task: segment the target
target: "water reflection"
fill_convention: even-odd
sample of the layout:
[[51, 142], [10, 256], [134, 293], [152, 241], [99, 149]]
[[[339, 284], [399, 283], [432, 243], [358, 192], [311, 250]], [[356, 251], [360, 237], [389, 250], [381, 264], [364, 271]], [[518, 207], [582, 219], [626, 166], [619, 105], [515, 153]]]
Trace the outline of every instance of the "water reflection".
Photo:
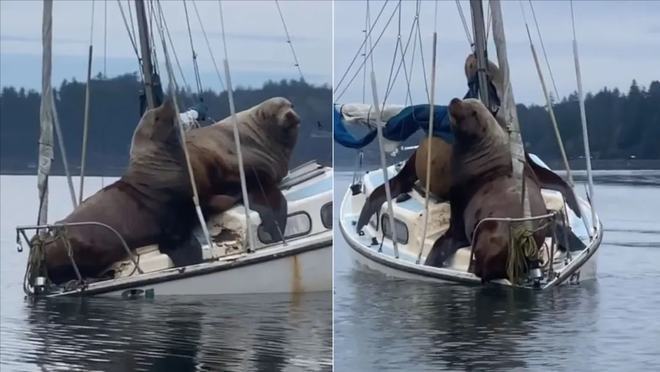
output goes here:
[[[339, 283], [351, 283], [351, 291], [336, 299], [335, 327], [336, 331], [336, 371], [350, 371], [357, 364], [359, 370], [373, 370], [414, 365], [435, 369], [464, 370], [509, 370], [533, 368], [540, 366], [563, 368], [566, 360], [573, 352], [575, 346], [572, 341], [566, 344], [557, 342], [578, 329], [584, 331], [592, 321], [593, 312], [598, 303], [598, 287], [595, 283], [574, 287], [568, 287], [542, 293], [508, 288], [436, 284], [387, 278], [380, 274], [356, 268], [335, 280]], [[552, 347], [552, 357], [545, 351]]]
[[292, 366], [312, 370], [330, 370], [332, 343], [331, 292], [298, 296], [292, 300], [292, 295], [254, 295], [193, 298], [186, 299], [162, 298], [151, 300], [57, 299], [27, 304], [28, 327], [15, 352], [16, 362], [24, 366], [35, 364], [42, 369], [140, 371], [237, 370], [282, 370]]

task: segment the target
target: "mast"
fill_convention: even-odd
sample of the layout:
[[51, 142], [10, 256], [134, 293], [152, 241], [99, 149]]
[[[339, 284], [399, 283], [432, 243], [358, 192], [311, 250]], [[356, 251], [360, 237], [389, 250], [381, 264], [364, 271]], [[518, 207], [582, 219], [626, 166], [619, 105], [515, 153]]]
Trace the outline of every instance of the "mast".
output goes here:
[[137, 22], [138, 26], [141, 51], [141, 63], [143, 71], [145, 91], [148, 109], [153, 109], [158, 105], [157, 98], [156, 87], [153, 74], [153, 67], [151, 57], [151, 53], [149, 41], [149, 35], [145, 9], [143, 0], [135, 0]]
[[472, 19], [474, 34], [474, 50], [477, 61], [477, 75], [479, 86], [479, 92], [480, 98], [486, 107], [490, 109], [490, 105], [488, 93], [487, 70], [487, 54], [486, 47], [487, 43], [484, 22], [484, 15], [483, 11], [482, 0], [470, 0]]
[[508, 128], [509, 132], [509, 143], [512, 160], [513, 176], [516, 181], [516, 187], [520, 193], [523, 210], [523, 216], [527, 218], [531, 216], [529, 198], [525, 188], [523, 171], [525, 162], [525, 152], [519, 125], [510, 79], [507, 55], [506, 41], [503, 24], [503, 19], [501, 9], [501, 5], [499, 0], [490, 0], [493, 36], [496, 47], [499, 68], [502, 74], [503, 86], [503, 94], [500, 98], [503, 117]]
[[47, 223], [48, 207], [48, 178], [54, 153], [53, 142], [53, 120], [51, 100], [52, 91], [51, 82], [51, 75], [52, 67], [51, 63], [52, 43], [52, 0], [44, 0], [43, 5], [42, 46], [42, 84], [40, 114], [39, 162], [38, 165], [38, 176], [39, 208], [37, 224], [42, 225]]

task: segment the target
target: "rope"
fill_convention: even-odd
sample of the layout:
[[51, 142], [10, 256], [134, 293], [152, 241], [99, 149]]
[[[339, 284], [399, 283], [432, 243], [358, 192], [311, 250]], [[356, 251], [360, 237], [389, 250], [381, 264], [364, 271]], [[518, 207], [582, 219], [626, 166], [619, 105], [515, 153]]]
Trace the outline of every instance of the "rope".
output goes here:
[[250, 210], [249, 201], [247, 193], [246, 177], [244, 168], [239, 134], [238, 129], [238, 124], [235, 107], [228, 58], [228, 54], [224, 24], [224, 20], [221, 1], [218, 0], [221, 30], [222, 37], [225, 56], [224, 62], [225, 76], [227, 83], [227, 90], [230, 110], [233, 126], [233, 130], [237, 153], [241, 185], [248, 238], [248, 251], [254, 251], [255, 246], [253, 234], [249, 216]]
[[507, 277], [512, 284], [517, 284], [523, 276], [528, 270], [528, 261], [539, 260], [541, 252], [534, 238], [534, 233], [539, 230], [532, 230], [528, 229], [523, 226], [519, 226], [510, 230], [510, 237], [509, 252], [506, 267]]
[[187, 8], [186, 1], [184, 0], [183, 3], [188, 34], [189, 38], [190, 46], [192, 53], [193, 66], [194, 70], [195, 80], [199, 96], [201, 97], [202, 91], [202, 87], [197, 60], [197, 55], [194, 46], [190, 25], [188, 12]]
[[301, 81], [305, 81], [299, 62], [292, 42], [290, 36], [284, 17], [279, 4], [279, 0], [275, 0], [275, 2], [286, 36], [291, 52], [293, 56], [294, 61], [294, 65], [297, 69], [299, 73]]
[[210, 56], [216, 73], [220, 81], [221, 86], [222, 90], [226, 90], [224, 81], [222, 77], [215, 59], [213, 52], [200, 16], [197, 8], [195, 0], [192, 0], [193, 8], [195, 12], [198, 22], [202, 30], [203, 34]]
[[531, 0], [528, 0], [533, 17], [536, 28], [537, 33], [540, 43], [544, 57], [545, 62], [547, 67], [556, 97], [556, 99], [559, 99], [559, 96], [552, 70], [550, 66], [548, 57], [544, 45], [539, 26], [535, 13], [533, 5]]

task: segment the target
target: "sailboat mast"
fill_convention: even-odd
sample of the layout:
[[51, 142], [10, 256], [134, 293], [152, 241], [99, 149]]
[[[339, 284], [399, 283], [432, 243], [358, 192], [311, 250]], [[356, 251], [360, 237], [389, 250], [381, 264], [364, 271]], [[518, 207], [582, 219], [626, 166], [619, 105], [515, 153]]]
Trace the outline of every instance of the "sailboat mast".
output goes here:
[[146, 98], [148, 109], [152, 109], [157, 106], [156, 97], [157, 97], [155, 83], [154, 85], [153, 69], [149, 39], [149, 35], [145, 9], [143, 0], [135, 0], [137, 22], [138, 26], [141, 50], [141, 63], [143, 71]]
[[485, 34], [484, 16], [482, 2], [482, 0], [470, 0], [471, 11], [474, 34], [474, 49], [477, 61], [477, 75], [479, 86], [480, 99], [486, 107], [490, 108], [489, 95], [488, 97], [487, 68], [486, 33]]

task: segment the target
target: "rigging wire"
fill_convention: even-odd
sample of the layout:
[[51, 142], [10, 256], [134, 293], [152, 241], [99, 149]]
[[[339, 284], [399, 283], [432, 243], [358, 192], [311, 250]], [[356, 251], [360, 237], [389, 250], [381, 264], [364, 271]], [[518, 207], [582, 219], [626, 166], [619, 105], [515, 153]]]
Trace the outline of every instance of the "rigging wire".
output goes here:
[[549, 74], [553, 87], [556, 99], [559, 99], [558, 89], [557, 88], [551, 67], [549, 61], [541, 34], [540, 29], [535, 13], [533, 5], [531, 0], [529, 0], [529, 3], [538, 36], [546, 65], [549, 72]]
[[84, 192], [84, 185], [86, 162], [89, 125], [90, 96], [91, 74], [92, 67], [93, 49], [94, 13], [95, 15], [95, 2], [91, 2], [91, 15], [90, 30], [88, 56], [87, 79], [85, 89], [84, 112], [83, 132], [81, 153], [80, 180], [78, 198], [78, 204], [82, 203]]
[[202, 30], [203, 35], [210, 55], [214, 68], [221, 84], [222, 90], [226, 90], [225, 84], [215, 59], [208, 37], [205, 29], [201, 20], [201, 18], [197, 8], [195, 0], [192, 0], [193, 8], [195, 12], [198, 22]]
[[186, 2], [185, 0], [183, 2], [185, 15], [190, 45], [192, 53], [193, 66], [194, 70], [195, 80], [199, 96], [201, 97], [202, 93], [202, 87], [197, 60], [197, 54], [195, 50], [190, 25], [188, 12]]
[[206, 223], [200, 207], [198, 191], [197, 186], [191, 164], [190, 158], [186, 144], [186, 135], [179, 117], [180, 113], [176, 97], [177, 90], [175, 77], [167, 49], [166, 39], [164, 35], [164, 29], [162, 20], [164, 19], [162, 8], [159, 0], [157, 0], [159, 11], [159, 17], [157, 18], [160, 22], [157, 28], [158, 29], [163, 50], [163, 54], [169, 82], [168, 83], [171, 97], [175, 110], [175, 122], [178, 129], [180, 142], [184, 155], [189, 178], [193, 194], [193, 201], [199, 222], [205, 237], [209, 250], [213, 247]]
[[417, 19], [418, 17], [417, 26], [417, 39], [419, 43], [420, 59], [421, 59], [423, 79], [426, 94], [429, 101], [430, 101], [430, 94], [429, 87], [427, 82], [426, 67], [424, 54], [423, 49], [423, 45], [421, 32], [420, 19], [421, 4], [419, 4], [417, 10]]
[[[373, 68], [373, 52], [375, 48], [378, 44], [388, 27], [394, 17], [396, 13], [396, 6], [395, 8], [380, 34], [376, 40], [371, 47], [367, 55], [367, 57], [371, 59], [371, 63]], [[334, 101], [338, 101], [348, 89], [352, 83], [359, 73], [361, 68], [363, 64], [360, 65], [347, 84], [340, 93]]]
[[291, 52], [293, 56], [294, 61], [294, 65], [297, 69], [299, 73], [301, 81], [305, 81], [304, 76], [301, 69], [299, 61], [297, 56], [292, 42], [290, 36], [284, 17], [279, 4], [279, 0], [275, 0], [275, 3], [282, 23]]
[[[374, 28], [381, 16], [389, 0], [386, 0], [379, 12], [374, 22], [369, 29], [365, 38], [365, 39], [356, 52], [349, 65], [339, 80], [335, 87], [334, 91], [337, 91], [350, 71], [353, 65], [360, 54], [360, 52], [367, 42], [367, 41], [371, 42], [371, 34]], [[366, 60], [369, 56], [365, 54], [365, 60], [363, 64], [358, 68], [362, 68], [363, 65], [366, 65]], [[369, 46], [373, 48], [373, 45]]]
[[[123, 21], [125, 27], [135, 54], [138, 64], [138, 72], [140, 76], [142, 82], [144, 82], [144, 78], [142, 68], [142, 59], [138, 50], [137, 45], [135, 39], [128, 22], [120, 0], [117, 0], [117, 2]], [[130, 4], [129, 7], [130, 9]]]
[[519, 1], [520, 8], [522, 13], [529, 42], [531, 51], [539, 78], [546, 103], [546, 107], [550, 117], [563, 162], [567, 173], [568, 183], [571, 188], [574, 186], [574, 182], [570, 167], [559, 129], [559, 127], [554, 112], [551, 99], [548, 93], [542, 71], [539, 64], [538, 58], [532, 39], [523, 6], [522, 1]]
[[108, 79], [107, 78], [107, 1], [104, 1], [104, 50], [103, 63], [103, 67], [104, 73], [103, 71], [104, 78]]
[[[131, 26], [132, 34], [137, 41], [137, 33], [135, 29], [135, 25], [134, 25], [132, 12], [131, 2], [130, 0], [126, 0], [127, 4], [128, 11], [129, 15], [130, 24]], [[121, 0], [117, 0], [119, 1]]]
[[[395, 74], [393, 80], [392, 84], [386, 89], [385, 96], [383, 100], [383, 104], [384, 106], [389, 95], [393, 89], [398, 77], [402, 67], [403, 67], [405, 79], [406, 79], [407, 88], [405, 101], [412, 103], [412, 97], [410, 89], [410, 82], [411, 80], [408, 74], [407, 66], [405, 62], [405, 58], [407, 54], [415, 29], [418, 19], [416, 16], [413, 20], [408, 37], [406, 41], [405, 47], [402, 46], [399, 48], [401, 60], [400, 60]], [[399, 34], [398, 40], [400, 40], [400, 36]], [[413, 58], [414, 56], [414, 48], [413, 50]], [[411, 71], [412, 74], [412, 68]]]
[[369, 29], [370, 19], [370, 5], [369, 0], [366, 0], [365, 24], [365, 28], [363, 29], [364, 37], [365, 39], [363, 43], [364, 49], [364, 53], [362, 54], [364, 57], [363, 73], [362, 94], [362, 102], [365, 103], [366, 101], [366, 58], [368, 45], [367, 42], [368, 37], [367, 30]]
[[472, 38], [472, 33], [466, 20], [462, 7], [459, 0], [455, 0], [455, 1], [461, 21], [462, 22], [466, 37], [468, 42], [473, 49], [474, 49], [474, 42]]
[[401, 32], [400, 33], [401, 27], [401, 0], [399, 0], [397, 5], [398, 23], [398, 28], [397, 37], [395, 45], [394, 53], [393, 53], [391, 65], [385, 89], [386, 93], [384, 97], [382, 104], [384, 108], [388, 95], [388, 91], [389, 93], [393, 87], [393, 83], [392, 79], [394, 72], [394, 68], [396, 63], [397, 55], [400, 46]]
[[254, 251], [254, 237], [250, 220], [250, 208], [247, 190], [246, 179], [241, 148], [240, 138], [238, 130], [238, 123], [235, 110], [234, 100], [229, 67], [227, 45], [224, 24], [224, 20], [221, 1], [218, 0], [220, 20], [221, 32], [225, 57], [224, 62], [225, 75], [227, 84], [227, 92], [233, 126], [234, 139], [236, 143], [237, 156], [241, 186], [248, 239], [248, 251]]
[[177, 65], [177, 69], [180, 75], [185, 88], [189, 91], [192, 89], [186, 78], [181, 65], [180, 61], [176, 52], [176, 49], [172, 40], [168, 25], [166, 20], [163, 16], [162, 22], [165, 31], [165, 35], [166, 35], [170, 45], [170, 48], [174, 57], [176, 65]]

